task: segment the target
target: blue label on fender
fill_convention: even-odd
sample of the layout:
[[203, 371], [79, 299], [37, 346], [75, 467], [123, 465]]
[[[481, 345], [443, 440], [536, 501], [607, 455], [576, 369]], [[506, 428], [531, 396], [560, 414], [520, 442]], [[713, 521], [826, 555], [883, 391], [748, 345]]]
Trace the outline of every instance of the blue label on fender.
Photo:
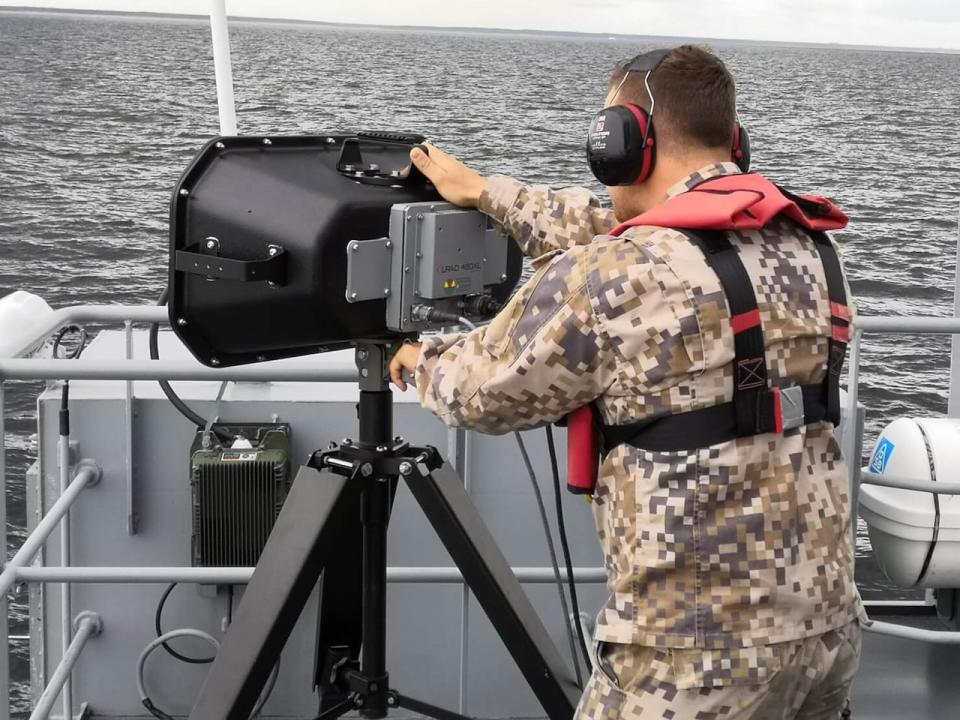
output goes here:
[[877, 474], [882, 474], [890, 459], [895, 447], [891, 441], [884, 437], [879, 441], [870, 464], [870, 472]]

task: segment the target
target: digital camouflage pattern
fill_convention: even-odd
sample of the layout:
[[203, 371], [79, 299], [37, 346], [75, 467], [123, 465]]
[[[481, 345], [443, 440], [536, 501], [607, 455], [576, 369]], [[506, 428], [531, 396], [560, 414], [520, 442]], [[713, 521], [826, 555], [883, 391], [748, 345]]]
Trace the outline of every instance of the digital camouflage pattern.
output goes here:
[[[814, 637], [756, 648], [755, 659], [743, 659], [738, 667], [743, 671], [737, 681], [704, 688], [700, 683], [700, 665], [704, 657], [692, 650], [671, 650], [631, 645], [601, 645], [598, 668], [589, 681], [577, 711], [579, 719], [605, 720], [838, 720], [859, 663], [862, 631], [855, 620], [846, 626]], [[725, 658], [711, 657], [712, 664], [719, 667]]]
[[[596, 640], [668, 650], [695, 649], [702, 653], [687, 673], [704, 686], [733, 684], [762, 677], [772, 663], [758, 648], [816, 636], [847, 625], [862, 613], [853, 577], [853, 552], [847, 476], [831, 424], [819, 423], [774, 434], [745, 438], [689, 452], [649, 452], [621, 444], [604, 459], [593, 505], [607, 570], [610, 599], [598, 617]], [[534, 260], [535, 273], [490, 324], [469, 333], [425, 338], [415, 378], [422, 404], [448, 424], [495, 434], [543, 425], [595, 400], [606, 423], [618, 424], [705, 407], [732, 400], [734, 343], [727, 305], [719, 281], [696, 245], [676, 230], [648, 227], [631, 228], [618, 237], [607, 236], [616, 219], [585, 189], [556, 191], [494, 176], [480, 200], [480, 208]], [[730, 234], [754, 284], [762, 319], [770, 381], [780, 387], [823, 381], [831, 327], [826, 282], [815, 244], [805, 232], [784, 220], [760, 230]], [[702, 168], [670, 191], [672, 197], [711, 177], [740, 172], [732, 162]]]

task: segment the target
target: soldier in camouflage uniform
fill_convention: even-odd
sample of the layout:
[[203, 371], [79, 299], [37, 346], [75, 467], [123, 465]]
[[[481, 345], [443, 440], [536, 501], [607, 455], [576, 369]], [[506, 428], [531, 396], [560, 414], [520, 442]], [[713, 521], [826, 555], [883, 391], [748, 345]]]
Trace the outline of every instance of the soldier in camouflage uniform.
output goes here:
[[[690, 451], [650, 452], [622, 443], [604, 457], [592, 505], [608, 572], [609, 600], [598, 616], [595, 634], [597, 661], [578, 709], [578, 717], [638, 720], [839, 718], [859, 661], [862, 609], [854, 582], [849, 486], [832, 424], [821, 422]], [[607, 210], [586, 189], [551, 190], [500, 176], [483, 178], [435, 148], [411, 157], [450, 202], [479, 208], [520, 245], [536, 271], [489, 325], [464, 334], [434, 336], [400, 349], [390, 373], [402, 388], [401, 368], [412, 370], [422, 404], [447, 424], [496, 434], [555, 422], [577, 408], [594, 401], [605, 423], [614, 425], [731, 401], [734, 348], [730, 314], [720, 282], [695, 243], [676, 230], [641, 225], [609, 237], [613, 226], [712, 177], [741, 172], [721, 151], [670, 155], [665, 126], [680, 110], [658, 116], [658, 160], [644, 186], [610, 188], [615, 210]], [[810, 235], [780, 218], [760, 231], [729, 233], [754, 285], [761, 315], [769, 378], [774, 387], [819, 382], [824, 377], [831, 326], [824, 271]], [[658, 71], [657, 109], [670, 106], [669, 80], [693, 69], [701, 76], [723, 64], [705, 51], [687, 46], [673, 51]], [[620, 82], [632, 103], [644, 100], [640, 89]]]

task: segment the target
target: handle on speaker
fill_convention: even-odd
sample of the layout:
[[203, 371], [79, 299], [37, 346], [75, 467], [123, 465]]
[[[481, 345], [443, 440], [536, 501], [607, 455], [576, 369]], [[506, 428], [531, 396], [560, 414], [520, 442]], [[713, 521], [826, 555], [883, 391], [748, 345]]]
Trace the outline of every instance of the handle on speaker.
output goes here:
[[213, 279], [220, 279], [244, 282], [267, 282], [283, 286], [286, 281], [286, 254], [283, 248], [277, 245], [268, 245], [268, 257], [256, 260], [244, 260], [227, 258], [218, 255], [200, 252], [201, 243], [195, 243], [176, 251], [175, 270], [182, 272], [200, 275]]
[[430, 181], [410, 162], [404, 169], [388, 172], [381, 172], [379, 168], [365, 163], [360, 145], [365, 142], [409, 148], [418, 147], [426, 153], [428, 149], [422, 144], [425, 139], [424, 135], [384, 132], [359, 132], [355, 137], [344, 139], [337, 165], [338, 172], [360, 183], [385, 186], [400, 185], [409, 187], [424, 185]]

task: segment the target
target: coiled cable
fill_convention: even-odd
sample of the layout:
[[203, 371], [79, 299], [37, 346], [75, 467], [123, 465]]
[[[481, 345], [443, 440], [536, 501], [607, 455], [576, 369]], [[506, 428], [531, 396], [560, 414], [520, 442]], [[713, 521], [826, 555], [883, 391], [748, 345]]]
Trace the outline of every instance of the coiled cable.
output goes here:
[[[137, 690], [142, 704], [157, 720], [175, 720], [172, 716], [155, 706], [148, 694], [145, 687], [144, 674], [145, 663], [150, 654], [170, 640], [179, 637], [194, 637], [207, 641], [218, 651], [220, 647], [219, 641], [211, 635], [203, 631], [192, 628], [183, 628], [170, 631], [152, 640], [141, 652], [137, 662], [136, 673]], [[251, 720], [258, 717], [269, 698], [276, 684], [280, 666], [278, 662], [274, 667], [260, 696], [250, 716]]]
[[[160, 644], [167, 653], [176, 659], [189, 664], [208, 664], [213, 662], [215, 658], [215, 654], [210, 656], [196, 657], [188, 656], [180, 653], [172, 648], [166, 641], [162, 641]], [[162, 630], [162, 613], [166, 602], [173, 589], [178, 585], [177, 581], [169, 584], [161, 596], [155, 611], [155, 629], [157, 637], [166, 635]], [[232, 615], [232, 609], [228, 609], [228, 616]], [[230, 598], [230, 605], [232, 605], [232, 592]]]

